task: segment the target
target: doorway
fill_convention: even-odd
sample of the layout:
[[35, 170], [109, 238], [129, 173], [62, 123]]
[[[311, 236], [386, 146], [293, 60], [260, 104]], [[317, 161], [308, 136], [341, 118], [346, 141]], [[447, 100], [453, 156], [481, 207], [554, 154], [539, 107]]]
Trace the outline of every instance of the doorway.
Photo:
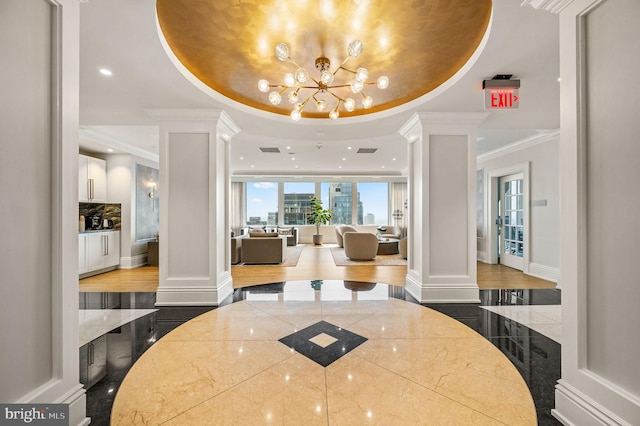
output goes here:
[[500, 191], [498, 205], [499, 216], [498, 239], [498, 255], [499, 263], [523, 271], [524, 242], [525, 244], [524, 222], [524, 178], [523, 173], [519, 173], [499, 178], [499, 185]]
[[488, 171], [485, 180], [487, 182], [485, 204], [487, 206], [485, 219], [488, 256], [488, 263], [495, 264], [499, 263], [524, 272], [529, 273], [529, 177], [530, 163], [526, 162], [507, 167]]

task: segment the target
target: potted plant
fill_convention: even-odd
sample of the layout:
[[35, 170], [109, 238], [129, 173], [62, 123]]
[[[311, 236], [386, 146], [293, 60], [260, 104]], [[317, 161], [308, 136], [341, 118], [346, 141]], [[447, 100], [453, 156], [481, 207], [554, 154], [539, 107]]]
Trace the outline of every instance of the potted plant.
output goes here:
[[315, 225], [317, 230], [315, 235], [313, 235], [313, 242], [317, 245], [321, 245], [323, 241], [323, 237], [320, 233], [320, 226], [324, 224], [325, 226], [331, 220], [332, 216], [332, 211], [329, 209], [324, 209], [322, 205], [322, 201], [315, 197], [311, 197], [311, 213], [308, 217], [308, 222]]

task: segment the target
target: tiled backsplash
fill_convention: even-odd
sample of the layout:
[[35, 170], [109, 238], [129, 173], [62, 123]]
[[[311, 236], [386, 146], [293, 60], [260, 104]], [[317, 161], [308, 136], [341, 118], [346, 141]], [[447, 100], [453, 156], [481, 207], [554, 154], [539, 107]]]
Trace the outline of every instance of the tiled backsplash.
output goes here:
[[117, 230], [121, 229], [121, 203], [109, 203], [105, 204], [97, 203], [85, 203], [81, 202], [79, 205], [79, 216], [85, 216], [85, 225], [86, 229], [90, 229], [90, 221], [92, 217], [99, 217], [100, 228], [102, 228], [103, 220], [111, 220], [113, 223], [112, 229]]

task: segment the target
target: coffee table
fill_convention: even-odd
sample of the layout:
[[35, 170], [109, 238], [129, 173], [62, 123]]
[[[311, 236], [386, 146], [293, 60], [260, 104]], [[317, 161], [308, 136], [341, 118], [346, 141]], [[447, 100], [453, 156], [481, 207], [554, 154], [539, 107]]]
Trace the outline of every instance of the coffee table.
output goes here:
[[383, 238], [378, 240], [378, 249], [377, 254], [380, 255], [399, 254], [399, 249], [398, 245], [399, 241], [398, 239], [388, 238]]

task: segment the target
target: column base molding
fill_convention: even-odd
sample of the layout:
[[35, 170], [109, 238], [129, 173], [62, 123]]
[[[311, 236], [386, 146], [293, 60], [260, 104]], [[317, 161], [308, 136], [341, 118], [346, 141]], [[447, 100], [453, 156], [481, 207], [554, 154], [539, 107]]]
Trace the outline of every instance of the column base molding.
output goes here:
[[[155, 306], [217, 306], [233, 293], [233, 281], [230, 275], [214, 286], [200, 285], [184, 285], [162, 286], [159, 287], [156, 294], [156, 302]], [[166, 281], [169, 282], [173, 281], [177, 284], [184, 281], [180, 279], [170, 279]], [[201, 284], [203, 280], [198, 280]]]
[[630, 426], [632, 425], [581, 392], [576, 388], [570, 385], [564, 380], [560, 379], [556, 385], [555, 396], [555, 408], [550, 412], [553, 416], [565, 425], [611, 425]]
[[406, 291], [421, 303], [480, 303], [479, 294], [479, 290], [477, 283], [429, 284], [423, 283], [415, 277], [410, 274], [406, 275]]

